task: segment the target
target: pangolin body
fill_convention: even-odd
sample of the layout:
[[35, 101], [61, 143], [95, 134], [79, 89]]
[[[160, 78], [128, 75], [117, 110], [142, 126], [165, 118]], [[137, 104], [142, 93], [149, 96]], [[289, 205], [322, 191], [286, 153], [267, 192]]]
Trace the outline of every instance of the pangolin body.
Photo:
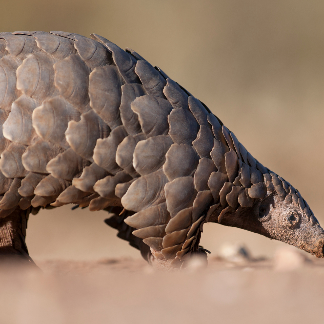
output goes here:
[[[123, 213], [107, 220], [108, 224], [119, 229], [121, 237], [128, 239], [134, 246], [139, 247], [141, 240], [149, 247], [154, 259], [174, 265], [181, 264], [190, 253], [198, 251], [200, 235], [204, 222], [211, 221], [246, 228], [244, 224], [231, 224], [226, 215], [252, 209], [259, 202], [273, 195], [286, 205], [292, 206], [305, 216], [308, 222], [318, 229], [319, 225], [311, 210], [299, 193], [289, 183], [266, 168], [254, 158], [237, 139], [205, 105], [172, 80], [161, 70], [151, 65], [137, 53], [131, 50], [124, 51], [101, 36], [93, 35], [91, 39], [75, 34], [60, 32], [16, 32], [0, 34], [0, 195], [0, 217], [5, 219], [17, 210], [35, 211], [41, 207], [52, 206], [57, 207], [71, 203], [95, 211], [104, 209]], [[273, 227], [261, 231], [253, 225], [250, 230], [272, 237]], [[0, 245], [9, 244], [3, 239]]]

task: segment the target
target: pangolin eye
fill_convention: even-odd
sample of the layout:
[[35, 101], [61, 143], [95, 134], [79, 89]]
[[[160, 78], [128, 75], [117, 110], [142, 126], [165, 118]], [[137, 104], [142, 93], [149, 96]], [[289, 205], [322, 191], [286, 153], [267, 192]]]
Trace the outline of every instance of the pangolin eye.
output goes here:
[[296, 218], [294, 215], [290, 215], [288, 219], [289, 219], [289, 221], [293, 222], [294, 220], [295, 222]]
[[286, 216], [287, 222], [287, 226], [290, 228], [296, 228], [294, 227], [298, 226], [300, 218], [299, 218], [298, 214], [293, 213], [291, 214]]

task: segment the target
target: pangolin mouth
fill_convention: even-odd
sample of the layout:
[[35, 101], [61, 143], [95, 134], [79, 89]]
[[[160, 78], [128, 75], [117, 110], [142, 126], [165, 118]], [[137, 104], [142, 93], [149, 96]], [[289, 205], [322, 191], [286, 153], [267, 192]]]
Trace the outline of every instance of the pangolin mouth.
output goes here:
[[324, 258], [324, 239], [320, 239], [316, 244], [316, 245], [314, 249], [312, 252], [316, 257], [320, 258]]

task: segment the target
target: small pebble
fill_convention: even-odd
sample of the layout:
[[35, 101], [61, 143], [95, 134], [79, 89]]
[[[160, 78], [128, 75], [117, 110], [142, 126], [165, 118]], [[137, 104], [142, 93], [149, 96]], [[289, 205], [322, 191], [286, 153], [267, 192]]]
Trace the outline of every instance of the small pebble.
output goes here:
[[218, 255], [224, 260], [229, 261], [233, 263], [245, 263], [251, 261], [252, 258], [249, 251], [248, 250], [243, 244], [231, 243], [227, 243], [222, 245], [219, 251]]
[[286, 248], [281, 248], [277, 250], [274, 256], [273, 261], [274, 270], [279, 271], [292, 271], [301, 268], [308, 260], [302, 253], [297, 250], [294, 249], [289, 247], [284, 247]]

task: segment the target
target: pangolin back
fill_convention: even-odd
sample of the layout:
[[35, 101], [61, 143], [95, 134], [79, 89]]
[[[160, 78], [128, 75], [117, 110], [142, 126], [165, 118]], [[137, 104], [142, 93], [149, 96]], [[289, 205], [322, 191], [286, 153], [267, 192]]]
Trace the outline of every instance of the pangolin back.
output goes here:
[[0, 217], [8, 216], [18, 206], [22, 209], [45, 207], [49, 205], [56, 207], [71, 203], [96, 211], [117, 205], [134, 214], [124, 221], [136, 230], [132, 233], [151, 247], [157, 258], [180, 260], [187, 252], [197, 248], [202, 225], [216, 209], [234, 208], [251, 206], [254, 199], [262, 198], [268, 189], [275, 190], [281, 196], [296, 200], [305, 210], [310, 217], [314, 217], [308, 206], [291, 185], [259, 163], [209, 109], [160, 70], [152, 66], [138, 54], [131, 50], [124, 51], [101, 36], [94, 35], [89, 39], [79, 35], [62, 32], [18, 32], [0, 34], [0, 150], [1, 154], [0, 167]]

